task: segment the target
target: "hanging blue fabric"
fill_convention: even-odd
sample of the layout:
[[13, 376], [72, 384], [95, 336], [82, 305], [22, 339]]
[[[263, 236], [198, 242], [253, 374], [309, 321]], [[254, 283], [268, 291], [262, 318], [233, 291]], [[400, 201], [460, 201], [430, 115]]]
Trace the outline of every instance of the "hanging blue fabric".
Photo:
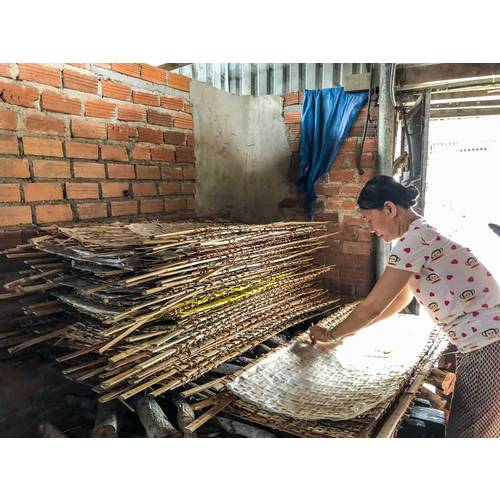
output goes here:
[[343, 87], [314, 90], [305, 90], [302, 112], [301, 126], [299, 176], [295, 184], [306, 193], [305, 211], [312, 219], [316, 199], [315, 186], [316, 182], [327, 174], [333, 163], [350, 129], [363, 105], [367, 102], [368, 92], [345, 92]]

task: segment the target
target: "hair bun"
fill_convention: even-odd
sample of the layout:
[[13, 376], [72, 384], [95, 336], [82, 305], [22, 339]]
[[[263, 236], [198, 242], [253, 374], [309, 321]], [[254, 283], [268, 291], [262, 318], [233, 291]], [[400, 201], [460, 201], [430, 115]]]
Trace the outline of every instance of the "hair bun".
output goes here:
[[414, 205], [419, 195], [419, 191], [415, 186], [411, 185], [405, 188], [405, 189], [408, 201], [410, 205]]

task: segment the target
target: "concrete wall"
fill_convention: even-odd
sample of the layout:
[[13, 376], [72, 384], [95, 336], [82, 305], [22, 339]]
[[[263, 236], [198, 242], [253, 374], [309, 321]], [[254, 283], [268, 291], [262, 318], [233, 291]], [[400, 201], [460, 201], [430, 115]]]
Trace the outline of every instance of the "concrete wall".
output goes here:
[[288, 194], [288, 173], [291, 154], [282, 117], [282, 96], [263, 96], [257, 97], [232, 95], [203, 83], [193, 81], [191, 85], [191, 95], [194, 117], [195, 155], [197, 159], [196, 212], [198, 216], [210, 216], [225, 217], [235, 221], [258, 223], [275, 221], [283, 218], [279, 204]]

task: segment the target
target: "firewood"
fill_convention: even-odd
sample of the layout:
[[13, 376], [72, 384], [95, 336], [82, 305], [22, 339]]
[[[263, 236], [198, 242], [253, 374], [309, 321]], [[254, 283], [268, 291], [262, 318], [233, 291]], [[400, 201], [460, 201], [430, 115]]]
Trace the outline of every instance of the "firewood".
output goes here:
[[422, 386], [418, 392], [419, 397], [426, 399], [431, 403], [431, 406], [437, 409], [442, 410], [446, 407], [447, 402], [441, 397], [425, 387]]
[[67, 438], [67, 436], [53, 425], [49, 423], [41, 423], [38, 427], [38, 432], [41, 437], [46, 438]]
[[96, 438], [118, 438], [118, 423], [117, 414], [112, 404], [98, 404], [97, 413], [94, 427], [91, 433], [91, 437]]
[[453, 373], [437, 368], [432, 368], [429, 379], [435, 383], [442, 390], [445, 395], [449, 395], [453, 392], [455, 383], [456, 375]]
[[140, 397], [135, 404], [135, 409], [140, 420], [146, 431], [147, 437], [152, 438], [165, 438], [180, 437], [180, 433], [171, 423], [155, 399], [151, 397]]
[[180, 429], [183, 433], [185, 438], [192, 438], [197, 437], [195, 432], [191, 432], [186, 429], [186, 426], [190, 424], [194, 421], [196, 417], [194, 411], [186, 400], [180, 397], [173, 398], [173, 402], [177, 409], [177, 416], [176, 420], [178, 425]]

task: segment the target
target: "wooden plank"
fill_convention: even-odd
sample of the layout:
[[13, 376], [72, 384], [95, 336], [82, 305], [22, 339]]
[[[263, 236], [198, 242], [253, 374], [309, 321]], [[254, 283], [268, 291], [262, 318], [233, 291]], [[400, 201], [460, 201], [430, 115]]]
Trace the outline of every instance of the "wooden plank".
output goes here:
[[305, 89], [315, 89], [317, 88], [316, 81], [316, 64], [314, 63], [306, 63], [305, 66]]
[[259, 63], [257, 66], [257, 95], [267, 95], [267, 86], [268, 82], [267, 69], [267, 63]]
[[252, 75], [252, 71], [251, 64], [245, 64], [242, 64], [241, 75], [241, 95], [251, 95], [252, 88], [251, 83]]
[[283, 90], [283, 66], [282, 62], [277, 64], [273, 64], [273, 94], [276, 95], [281, 95], [284, 93]]
[[500, 108], [464, 108], [460, 109], [454, 108], [456, 109], [447, 109], [431, 110], [430, 115], [431, 119], [438, 118], [451, 118], [456, 117], [479, 116], [500, 115]]
[[299, 90], [299, 64], [297, 63], [291, 63], [290, 66], [289, 77], [288, 92], [294, 92]]
[[332, 63], [324, 63], [323, 65], [322, 84], [322, 88], [330, 88], [334, 86], [334, 80], [333, 82], [334, 74], [334, 64]]

